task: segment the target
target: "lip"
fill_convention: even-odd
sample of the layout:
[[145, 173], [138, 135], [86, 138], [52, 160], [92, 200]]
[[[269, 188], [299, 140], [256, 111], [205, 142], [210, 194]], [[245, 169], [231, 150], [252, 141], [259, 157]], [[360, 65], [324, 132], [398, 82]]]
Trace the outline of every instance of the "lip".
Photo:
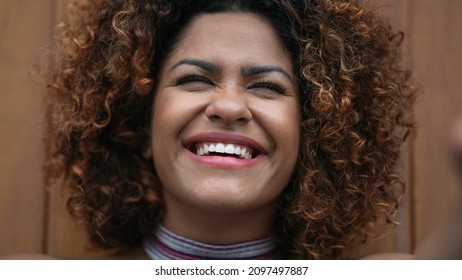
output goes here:
[[[220, 168], [230, 168], [249, 167], [260, 161], [267, 153], [266, 149], [258, 142], [248, 137], [238, 134], [218, 132], [206, 132], [200, 133], [187, 138], [182, 142], [186, 153], [195, 161], [208, 166]], [[213, 156], [200, 156], [190, 151], [190, 146], [197, 142], [218, 142], [230, 144], [243, 145], [251, 147], [259, 153], [256, 157], [248, 160], [231, 157]]]
[[219, 168], [237, 168], [248, 167], [252, 166], [258, 162], [265, 156], [261, 154], [254, 158], [249, 160], [235, 158], [233, 157], [211, 156], [199, 156], [193, 153], [188, 149], [184, 148], [185, 152], [196, 162], [200, 163], [204, 165]]

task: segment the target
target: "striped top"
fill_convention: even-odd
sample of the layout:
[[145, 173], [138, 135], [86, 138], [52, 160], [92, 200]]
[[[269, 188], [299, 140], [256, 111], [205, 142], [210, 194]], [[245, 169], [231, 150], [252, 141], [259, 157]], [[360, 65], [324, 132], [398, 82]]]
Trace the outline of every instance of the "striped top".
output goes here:
[[215, 245], [207, 244], [188, 239], [173, 233], [159, 225], [154, 239], [146, 239], [144, 243], [144, 249], [150, 258], [154, 260], [196, 260], [219, 259], [251, 259], [255, 260], [262, 259], [276, 259], [276, 249], [277, 245], [275, 241], [272, 237], [238, 243], [222, 245]]

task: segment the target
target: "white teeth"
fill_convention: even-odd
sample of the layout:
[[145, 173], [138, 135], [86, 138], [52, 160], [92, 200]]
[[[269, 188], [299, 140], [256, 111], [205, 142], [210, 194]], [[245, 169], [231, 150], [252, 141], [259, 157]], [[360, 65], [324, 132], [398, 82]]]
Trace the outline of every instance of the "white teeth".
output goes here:
[[224, 144], [218, 143], [216, 146], [216, 152], [219, 153], [225, 153], [225, 148]]
[[230, 144], [226, 145], [225, 149], [225, 153], [230, 154], [234, 154], [234, 145]]
[[241, 150], [241, 152], [240, 157], [245, 159], [249, 159], [248, 160], [252, 158], [252, 156], [250, 152], [248, 150], [247, 152], [245, 148], [244, 150]]
[[247, 159], [247, 155], [248, 155], [246, 147], [245, 149], [244, 147], [241, 151], [240, 157], [246, 159]]
[[233, 154], [239, 156], [239, 158], [247, 160], [252, 159], [252, 154], [253, 152], [251, 148], [239, 146], [234, 144], [230, 144], [218, 143], [213, 144], [197, 143], [196, 149], [199, 156], [209, 155], [209, 153], [224, 153], [228, 154], [233, 155]]

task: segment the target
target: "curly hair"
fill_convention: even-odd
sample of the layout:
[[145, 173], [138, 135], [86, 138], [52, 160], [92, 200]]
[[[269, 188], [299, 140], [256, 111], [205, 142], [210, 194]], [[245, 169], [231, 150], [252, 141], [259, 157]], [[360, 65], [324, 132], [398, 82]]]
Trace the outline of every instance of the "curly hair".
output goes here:
[[51, 124], [51, 133], [47, 143], [48, 151], [44, 169], [47, 185], [65, 186], [71, 191], [67, 206], [72, 216], [86, 226], [91, 243], [106, 248], [124, 245], [138, 246], [144, 237], [152, 235], [162, 214], [162, 191], [152, 161], [145, 153], [149, 144], [149, 128], [157, 69], [191, 20], [199, 14], [224, 11], [257, 13], [271, 20], [292, 56], [300, 88], [301, 120], [301, 144], [298, 162], [292, 179], [281, 195], [275, 217], [276, 236], [286, 259], [329, 259], [354, 257], [354, 247], [371, 239], [376, 224], [392, 225], [400, 196], [404, 190], [404, 182], [397, 167], [403, 142], [414, 126], [410, 115], [416, 90], [410, 81], [410, 72], [399, 65], [399, 49], [403, 36], [359, 1], [329, 0], [221, 0], [215, 1], [123, 0], [71, 1], [69, 21], [59, 26], [58, 54], [49, 88], [48, 107]]

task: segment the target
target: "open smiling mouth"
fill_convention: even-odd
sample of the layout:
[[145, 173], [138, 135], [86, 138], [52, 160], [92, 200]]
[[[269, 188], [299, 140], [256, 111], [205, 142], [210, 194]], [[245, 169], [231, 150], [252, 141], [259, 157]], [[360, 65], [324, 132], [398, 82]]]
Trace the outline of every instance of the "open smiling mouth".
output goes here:
[[248, 146], [235, 144], [223, 143], [201, 142], [196, 142], [191, 145], [188, 148], [191, 152], [199, 156], [210, 156], [231, 157], [238, 158], [236, 159], [250, 160], [256, 157], [260, 154], [257, 150], [252, 148]]

